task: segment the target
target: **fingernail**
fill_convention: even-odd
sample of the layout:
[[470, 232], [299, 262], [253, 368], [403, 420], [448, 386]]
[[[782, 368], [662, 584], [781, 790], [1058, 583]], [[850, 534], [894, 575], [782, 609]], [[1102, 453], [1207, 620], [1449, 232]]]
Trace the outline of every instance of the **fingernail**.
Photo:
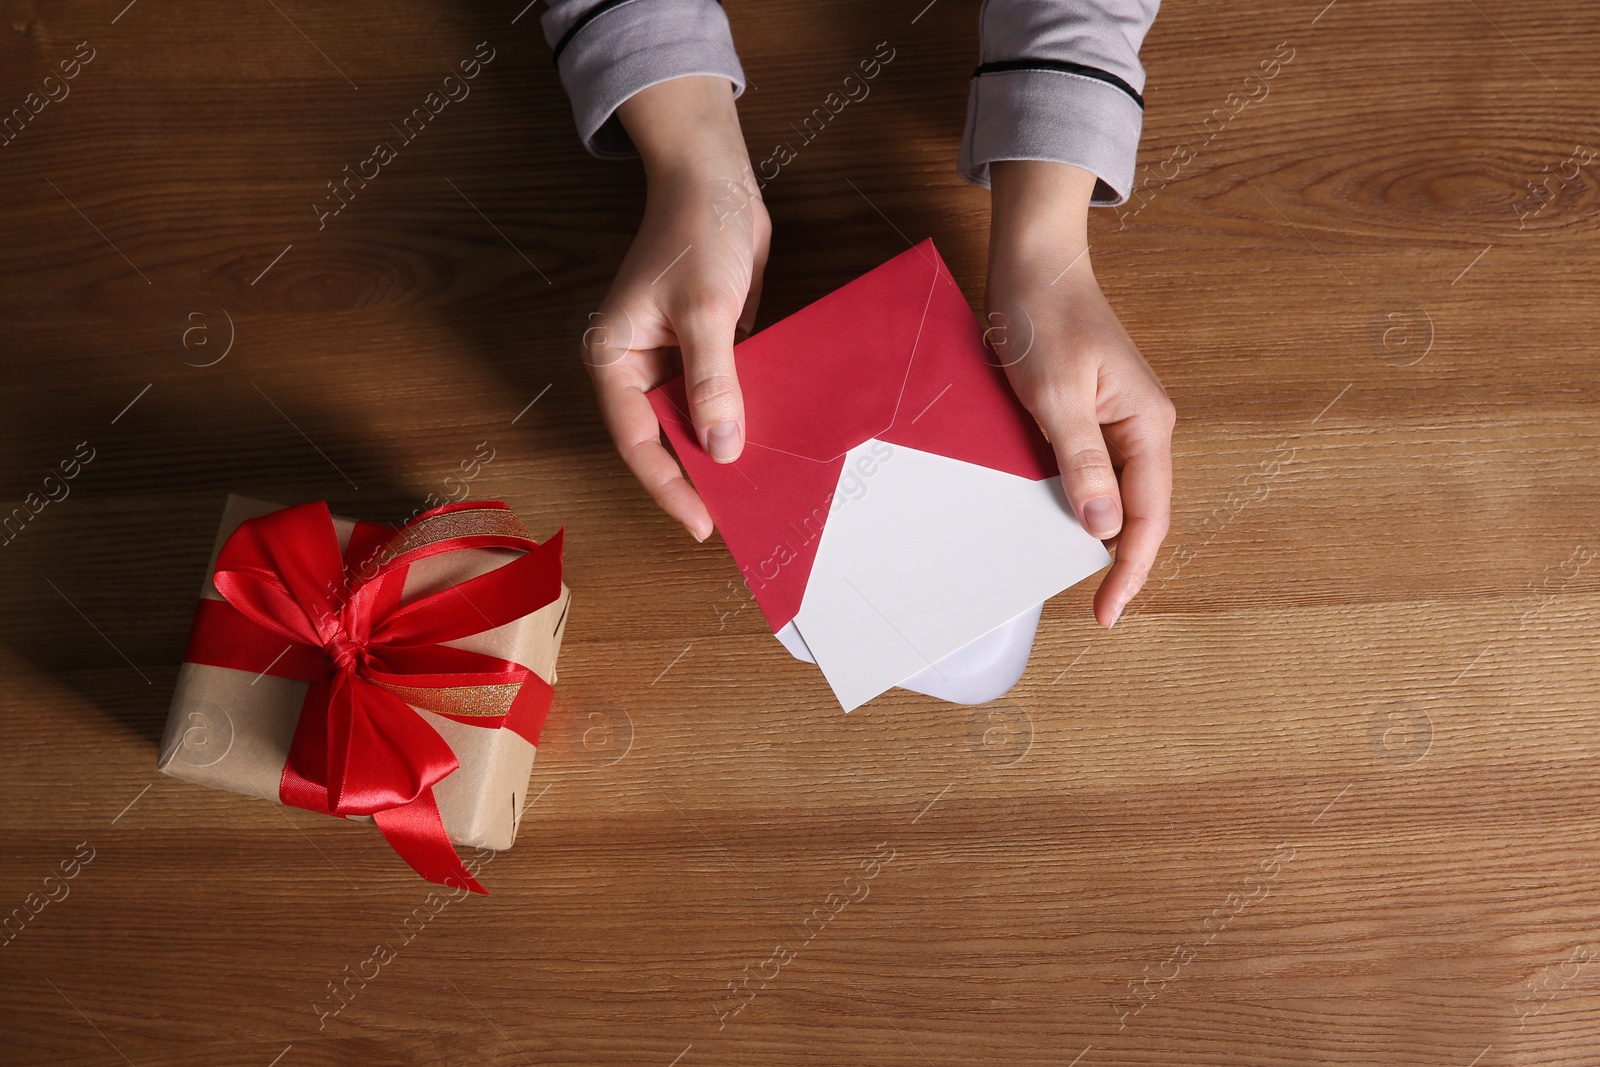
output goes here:
[[1126, 605], [1124, 604], [1118, 604], [1113, 610], [1108, 629], [1114, 627], [1116, 623], [1119, 619]]
[[724, 422], [711, 427], [706, 434], [706, 450], [715, 461], [725, 463], [737, 459], [741, 451], [740, 434], [738, 424], [731, 422]]
[[1099, 538], [1109, 537], [1118, 530], [1118, 519], [1116, 506], [1109, 496], [1101, 496], [1088, 501], [1083, 508], [1083, 514], [1086, 527], [1091, 534]]

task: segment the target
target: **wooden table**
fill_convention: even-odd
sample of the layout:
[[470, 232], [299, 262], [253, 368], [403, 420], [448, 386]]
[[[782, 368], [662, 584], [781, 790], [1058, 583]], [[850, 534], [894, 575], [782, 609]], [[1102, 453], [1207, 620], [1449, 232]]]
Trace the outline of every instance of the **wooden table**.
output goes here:
[[[46, 476], [80, 452], [69, 493], [14, 528], [0, 558], [6, 686], [0, 698], [0, 909], [53, 894], [0, 951], [0, 1059], [9, 1064], [1600, 1064], [1600, 846], [1595, 693], [1599, 142], [1593, 14], [1580, 5], [1174, 3], [1155, 24], [1139, 200], [1095, 212], [1097, 270], [1179, 408], [1175, 522], [1150, 587], [1112, 633], [1089, 615], [1091, 584], [1049, 604], [1024, 681], [1003, 701], [969, 709], [896, 692], [849, 715], [774, 642], [718, 541], [697, 545], [650, 505], [604, 436], [575, 343], [627, 246], [644, 188], [637, 165], [590, 159], [579, 146], [538, 25], [521, 4], [5, 4], [3, 107], [15, 106], [64, 60], [93, 57], [0, 151], [7, 501], [64, 484]], [[482, 441], [494, 451], [473, 492], [505, 498], [542, 537], [565, 525], [574, 595], [554, 715], [516, 847], [483, 872], [493, 895], [440, 905], [371, 829], [165, 779], [156, 747], [223, 495], [329, 500], [338, 512], [396, 520], [444, 485]], [[880, 41], [896, 56], [766, 191], [776, 226], [762, 322], [772, 321], [931, 235], [972, 299], [980, 299], [988, 199], [953, 170], [974, 56], [975, 4], [727, 4], [753, 86], [740, 104], [754, 157], [806, 115]], [[390, 129], [483, 40], [495, 57], [451, 105], [336, 216], [318, 225], [326, 184]]]

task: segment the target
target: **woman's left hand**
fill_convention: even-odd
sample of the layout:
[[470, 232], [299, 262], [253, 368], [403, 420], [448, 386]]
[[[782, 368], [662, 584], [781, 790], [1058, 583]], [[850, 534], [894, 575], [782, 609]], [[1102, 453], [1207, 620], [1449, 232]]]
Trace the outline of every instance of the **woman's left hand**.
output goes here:
[[1089, 261], [1086, 218], [1095, 175], [1070, 165], [1041, 161], [1007, 161], [991, 163], [993, 201], [988, 282], [989, 340], [1020, 400], [1044, 428], [1055, 451], [1066, 495], [1084, 528], [1116, 549], [1115, 561], [1095, 596], [1095, 615], [1101, 624], [1110, 628], [1143, 585], [1169, 527], [1171, 489], [1171, 441], [1176, 411], [1155, 373], [1123, 327], [1098, 286]]

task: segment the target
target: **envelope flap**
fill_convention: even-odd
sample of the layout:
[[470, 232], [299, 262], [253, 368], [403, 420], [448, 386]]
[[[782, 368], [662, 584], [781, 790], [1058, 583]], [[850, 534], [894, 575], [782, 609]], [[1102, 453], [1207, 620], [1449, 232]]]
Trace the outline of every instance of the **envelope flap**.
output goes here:
[[930, 241], [924, 247], [898, 256], [739, 344], [734, 353], [746, 407], [747, 445], [777, 450], [818, 462], [833, 462], [862, 442], [889, 429], [920, 342], [939, 266]]
[[[937, 454], [1035, 481], [1054, 477], [1059, 471], [1051, 448], [1035, 422], [1014, 393], [993, 352], [984, 343], [983, 332], [942, 261], [938, 263], [940, 281], [927, 307], [914, 361], [908, 372], [891, 429], [877, 435], [887, 442]], [[929, 245], [927, 250], [937, 262], [937, 252]]]

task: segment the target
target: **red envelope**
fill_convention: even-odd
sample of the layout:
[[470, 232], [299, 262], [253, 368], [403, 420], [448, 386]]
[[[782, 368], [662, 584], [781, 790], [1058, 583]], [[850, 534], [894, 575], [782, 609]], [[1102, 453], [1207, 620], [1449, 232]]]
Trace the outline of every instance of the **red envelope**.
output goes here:
[[[1070, 545], [1095, 570], [1109, 560], [1099, 542], [1084, 533], [1061, 496], [1054, 455], [1035, 422], [1015, 398], [968, 305], [931, 241], [926, 241], [738, 345], [734, 352], [746, 409], [747, 444], [738, 462], [719, 465], [704, 452], [693, 432], [681, 376], [649, 394], [657, 417], [775, 632], [782, 631], [802, 611], [820, 545], [844, 502], [856, 499], [856, 488], [893, 481], [878, 470], [910, 470], [909, 463], [886, 456], [922, 456], [921, 494], [942, 492], [935, 456], [1010, 476], [1035, 487], [1050, 480], [1068, 522], [1084, 540]], [[983, 567], [983, 553], [972, 540], [929, 547], [924, 526], [894, 533], [880, 560], [925, 550], [931, 571]], [[963, 604], [933, 598], [916, 610], [956, 613]], [[917, 648], [916, 662], [928, 667], [939, 660], [931, 645]], [[1020, 604], [1021, 611], [1066, 586], [1062, 584]], [[964, 505], [957, 495], [946, 503], [956, 518]], [[942, 655], [951, 638], [943, 632], [934, 640]], [[991, 620], [969, 638], [976, 640], [1001, 620]], [[891, 611], [880, 611], [891, 626], [904, 630]], [[815, 652], [818, 634], [805, 633]], [[839, 693], [848, 708], [856, 696]]]

